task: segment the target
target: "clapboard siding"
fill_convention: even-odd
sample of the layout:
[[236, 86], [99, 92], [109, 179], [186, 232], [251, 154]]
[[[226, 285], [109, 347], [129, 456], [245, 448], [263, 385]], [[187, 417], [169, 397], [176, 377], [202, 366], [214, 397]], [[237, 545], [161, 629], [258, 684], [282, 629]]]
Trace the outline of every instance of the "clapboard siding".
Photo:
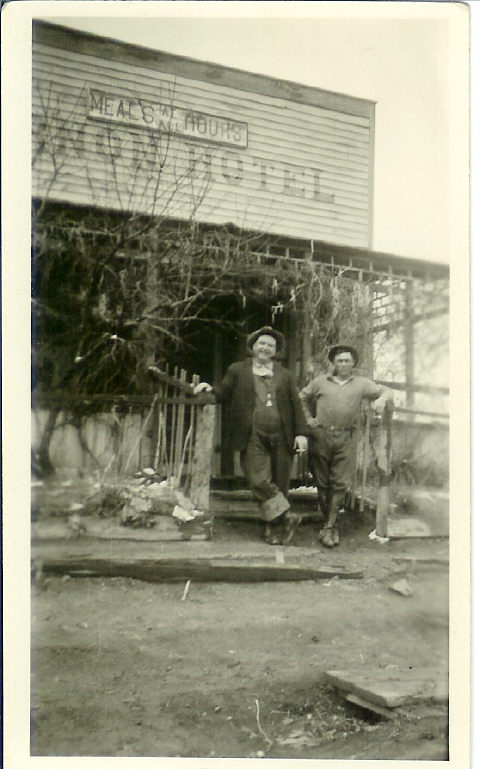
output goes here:
[[[324, 188], [331, 188], [335, 182], [335, 201], [324, 201], [323, 205], [335, 208], [342, 204], [342, 212], [347, 212], [349, 208], [364, 211], [368, 210], [366, 197], [368, 189], [365, 183], [357, 182], [353, 184], [346, 175], [340, 182], [340, 177], [334, 178], [326, 172], [322, 176]], [[80, 161], [73, 150], [64, 155], [64, 167], [57, 156], [57, 164], [61, 169], [62, 175], [68, 172], [72, 176], [67, 180], [72, 186], [84, 184], [85, 171], [93, 173], [101, 167], [110, 167], [110, 162], [94, 158], [96, 143], [95, 137], [83, 137], [82, 165], [83, 175], [74, 173]], [[243, 176], [241, 184], [241, 188], [247, 185], [254, 189], [259, 186], [259, 177], [255, 170], [246, 162], [243, 166]], [[123, 154], [123, 159], [129, 165], [126, 172], [131, 180], [135, 174], [142, 175], [144, 166], [138, 166], [135, 162], [133, 153], [127, 146]], [[44, 152], [35, 166], [36, 176], [42, 171], [44, 182], [51, 174], [51, 166]], [[188, 156], [182, 149], [176, 149], [175, 157], [177, 173], [181, 174], [182, 170], [187, 168]], [[233, 185], [225, 182], [218, 170], [218, 164], [213, 160], [212, 165], [215, 176], [215, 181], [210, 194], [215, 194], [214, 187], [226, 185], [229, 190]], [[269, 192], [283, 194], [283, 183], [281, 177], [272, 178], [269, 182]], [[306, 203], [304, 197], [291, 197], [292, 206], [297, 200], [302, 206]], [[162, 180], [162, 186], [168, 187], [166, 176]], [[240, 182], [236, 190], [240, 189]]]
[[[292, 237], [292, 228], [281, 222], [279, 223], [275, 213], [275, 207], [272, 203], [271, 208], [255, 206], [254, 211], [249, 212], [248, 220], [242, 217], [238, 217], [238, 226], [263, 231], [271, 231], [279, 236]], [[358, 224], [349, 225], [348, 221], [344, 220], [340, 223], [336, 222], [333, 217], [325, 216], [321, 223], [323, 234], [322, 238], [326, 241], [332, 243], [341, 243], [345, 245], [355, 245], [359, 228]], [[124, 200], [124, 205], [120, 206], [112, 192], [95, 198], [95, 206], [101, 208], [114, 208], [134, 210], [134, 205], [127, 206], [128, 201]], [[207, 221], [213, 224], [225, 224], [225, 219], [218, 213], [218, 208], [212, 205], [212, 210], [207, 210], [208, 216], [202, 216], [204, 208], [200, 207], [198, 218], [201, 221]], [[79, 193], [69, 190], [69, 203], [85, 205], [83, 190]], [[181, 209], [181, 198], [177, 208], [173, 205], [169, 210], [169, 216], [180, 219]], [[52, 201], [62, 202], [66, 198], [60, 191], [60, 195], [51, 195]], [[155, 214], [164, 216], [165, 212], [160, 208], [156, 208]]]
[[[220, 78], [220, 67], [141, 50], [135, 60], [134, 49], [90, 36], [77, 34], [41, 24], [34, 35], [32, 113], [34, 158], [33, 195], [76, 203], [188, 218], [192, 211], [192, 196], [206, 194], [194, 216], [202, 221], [214, 223], [232, 222], [244, 228], [264, 230], [276, 234], [369, 247], [371, 238], [373, 139], [373, 104], [293, 84], [262, 77], [228, 70]], [[209, 141], [197, 136], [170, 136], [110, 119], [100, 120], [88, 116], [88, 92], [90, 88], [121, 98], [174, 104], [175, 108], [245, 123], [248, 127], [247, 146]], [[108, 139], [113, 130], [119, 157], [112, 164]], [[159, 197], [154, 197], [155, 178], [163, 159]], [[152, 134], [159, 150], [145, 152]], [[200, 178], [192, 179], [189, 170], [195, 162]], [[241, 84], [255, 84], [257, 91], [242, 90]], [[288, 100], [275, 94], [287, 91], [296, 97]], [[107, 53], [116, 50], [116, 59], [110, 60]], [[57, 170], [54, 179], [52, 153]], [[178, 75], [173, 67], [178, 58]]]
[[[63, 191], [68, 199], [79, 203], [86, 202], [82, 193], [89, 178], [97, 191], [95, 200], [91, 198], [87, 201], [100, 205], [117, 207], [119, 202], [116, 198], [115, 188], [109, 179], [109, 163], [87, 162], [86, 169], [87, 173], [81, 177], [69, 172], [70, 159], [67, 155], [64, 165], [59, 164], [60, 171], [58, 184], [54, 187]], [[280, 205], [282, 201], [281, 188], [279, 183], [271, 185], [272, 189], [267, 198], [255, 197], [255, 217], [249, 220], [239, 219], [245, 206], [241, 205], [242, 197], [237, 197], [224, 182], [219, 181], [209, 197], [206, 206], [201, 207], [201, 214], [209, 206], [213, 206], [213, 218], [207, 217], [211, 221], [220, 222], [226, 220], [214, 209], [222, 203], [222, 194], [229, 194], [229, 202], [237, 212], [237, 223], [255, 228], [264, 229], [261, 216], [270, 213], [273, 205]], [[359, 206], [363, 206], [363, 216], [359, 217], [351, 214], [356, 211], [355, 202], [351, 203], [351, 194], [347, 200], [342, 200], [342, 195], [337, 195], [336, 205], [342, 204], [342, 220], [336, 221], [333, 229], [336, 206], [325, 204], [318, 224], [323, 223], [329, 232], [342, 230], [342, 221], [345, 226], [365, 223], [365, 204], [360, 201]], [[122, 202], [121, 208], [141, 210], [141, 206], [136, 205], [136, 198], [129, 198], [133, 188], [131, 183], [135, 180], [135, 172], [127, 175]], [[293, 217], [298, 210], [298, 216], [302, 215], [304, 200], [292, 198], [290, 204], [290, 213]], [[182, 197], [181, 183], [177, 188], [176, 203], [181, 206]], [[48, 167], [42, 176], [45, 187], [49, 182], [50, 177]], [[172, 182], [164, 184], [166, 197], [173, 190]], [[109, 197], [104, 196], [104, 179], [111, 193]], [[160, 204], [156, 209], [157, 213], [168, 213], [163, 211]], [[350, 232], [349, 242], [354, 241], [354, 232]], [[264, 224], [273, 222], [271, 214]], [[172, 206], [169, 213], [173, 215], [174, 207]], [[141, 176], [141, 171], [137, 171], [137, 177]], [[98, 183], [95, 187], [95, 179]], [[234, 220], [233, 216], [228, 220]]]
[[[144, 98], [159, 99], [167, 99], [178, 95], [179, 100], [208, 98], [221, 109], [223, 102], [235, 110], [239, 102], [239, 92], [223, 87], [177, 77], [152, 78], [151, 73], [139, 67], [136, 72], [122, 71], [120, 65], [112, 66], [108, 71], [103, 60], [83, 57], [77, 61], [69, 55], [69, 71], [72, 84], [83, 87], [87, 75], [100, 86], [120, 89], [129, 96], [135, 97], [140, 90]], [[367, 118], [344, 114], [325, 107], [315, 107], [297, 102], [289, 102], [273, 97], [262, 97], [260, 102], [257, 94], [241, 93], [241, 104], [265, 105], [268, 109], [273, 106], [289, 111], [293, 106], [299, 113], [316, 117], [320, 114], [324, 121], [332, 120], [341, 131], [346, 126], [349, 133], [360, 133], [371, 121]], [[42, 60], [33, 60], [39, 66], [35, 68], [40, 72], [43, 66], [50, 72], [49, 68], [59, 62], [59, 52], [55, 49], [48, 50], [43, 47], [33, 47], [34, 56], [41, 50]], [[141, 80], [141, 89], [138, 87]], [[60, 80], [59, 85], [64, 81]], [[181, 85], [182, 89], [177, 88]]]
[[[317, 162], [314, 167], [321, 169], [322, 179], [331, 181], [330, 187], [334, 184], [338, 198], [342, 198], [342, 192], [354, 199], [359, 195], [366, 205], [365, 196], [368, 190], [369, 177], [366, 171], [356, 171], [350, 174], [346, 160], [342, 168], [326, 162]], [[98, 133], [106, 130], [101, 125], [83, 132], [82, 142], [86, 152], [95, 152]], [[134, 131], [126, 133], [123, 151], [127, 159], [134, 157], [132, 148], [135, 138]], [[270, 144], [259, 143], [258, 147], [262, 152], [262, 157], [266, 160], [274, 161], [275, 157]], [[177, 150], [177, 159], [188, 158], [188, 147], [179, 146]], [[223, 151], [217, 148], [213, 151], [209, 150], [212, 160], [219, 159]], [[254, 164], [244, 161], [245, 176], [249, 176], [249, 169], [253, 169]], [[41, 121], [41, 112], [34, 112], [34, 125], [37, 126]], [[279, 148], [287, 150], [288, 146], [282, 143]], [[50, 132], [55, 136], [55, 128]], [[34, 140], [38, 142], [38, 136]], [[291, 164], [295, 165], [293, 159]]]

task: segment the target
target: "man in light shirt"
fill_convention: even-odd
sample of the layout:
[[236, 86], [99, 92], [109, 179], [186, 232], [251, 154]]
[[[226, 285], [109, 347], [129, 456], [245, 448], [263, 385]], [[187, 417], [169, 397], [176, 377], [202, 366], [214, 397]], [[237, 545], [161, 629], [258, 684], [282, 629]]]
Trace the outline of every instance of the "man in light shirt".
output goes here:
[[326, 522], [319, 536], [320, 542], [328, 548], [340, 544], [337, 523], [338, 512], [343, 506], [346, 492], [351, 480], [355, 446], [354, 433], [363, 398], [373, 401], [373, 408], [380, 415], [386, 406], [393, 409], [393, 392], [365, 377], [355, 375], [353, 371], [358, 362], [358, 351], [350, 345], [339, 344], [332, 347], [327, 355], [333, 367], [330, 373], [314, 378], [299, 394], [310, 431], [309, 444], [309, 460], [317, 491], [319, 508]]

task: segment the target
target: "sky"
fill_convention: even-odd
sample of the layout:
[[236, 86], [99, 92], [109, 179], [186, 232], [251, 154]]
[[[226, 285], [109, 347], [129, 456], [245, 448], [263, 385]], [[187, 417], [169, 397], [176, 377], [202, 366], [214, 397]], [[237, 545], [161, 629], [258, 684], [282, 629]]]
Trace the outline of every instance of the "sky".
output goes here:
[[[288, 80], [375, 101], [374, 249], [411, 257], [448, 263], [456, 251], [458, 187], [465, 183], [468, 170], [464, 152], [468, 135], [460, 119], [468, 110], [467, 77], [459, 78], [456, 70], [469, 51], [466, 18], [456, 4], [430, 3], [157, 3], [79, 3], [55, 4], [55, 8], [69, 6], [66, 13], [37, 15], [53, 22], [155, 49]], [[455, 45], [460, 27], [460, 49]]]

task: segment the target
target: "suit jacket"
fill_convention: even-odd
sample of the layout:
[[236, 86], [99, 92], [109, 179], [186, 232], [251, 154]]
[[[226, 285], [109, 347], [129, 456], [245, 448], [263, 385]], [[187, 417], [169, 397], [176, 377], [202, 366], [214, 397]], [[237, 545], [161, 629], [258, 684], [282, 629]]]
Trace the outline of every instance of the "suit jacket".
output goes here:
[[[227, 370], [221, 384], [213, 389], [217, 401], [225, 405], [224, 419], [229, 426], [231, 446], [234, 450], [240, 451], [245, 449], [252, 430], [253, 416], [255, 404], [255, 388], [252, 370], [252, 358], [232, 364]], [[276, 395], [276, 401], [281, 423], [282, 434], [287, 448], [293, 453], [295, 435], [308, 435], [309, 430], [306, 423], [304, 414], [292, 374], [278, 363], [274, 361], [274, 370], [277, 378]]]

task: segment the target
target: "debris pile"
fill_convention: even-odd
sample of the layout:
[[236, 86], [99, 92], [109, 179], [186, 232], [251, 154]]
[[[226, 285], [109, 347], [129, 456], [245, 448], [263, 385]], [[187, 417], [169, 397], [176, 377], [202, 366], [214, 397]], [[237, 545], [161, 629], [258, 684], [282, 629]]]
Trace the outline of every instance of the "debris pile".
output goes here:
[[124, 526], [152, 528], [156, 525], [158, 516], [171, 516], [181, 532], [187, 539], [195, 535], [206, 535], [202, 538], [210, 538], [212, 521], [205, 512], [197, 509], [189, 497], [178, 488], [177, 478], [161, 479], [155, 471], [150, 468], [146, 468], [136, 474], [134, 478], [122, 485], [121, 494], [124, 501], [123, 507], [120, 513], [120, 524]]
[[[50, 488], [43, 490], [42, 507], [43, 518], [47, 517], [54, 503], [54, 514], [66, 521], [70, 530], [69, 536], [78, 536], [98, 529], [94, 522], [99, 519], [115, 520], [120, 526], [138, 529], [157, 529], [169, 533], [170, 539], [175, 532], [183, 539], [211, 539], [212, 517], [204, 511], [197, 509], [193, 502], [179, 487], [178, 479], [174, 477], [166, 479], [151, 468], [145, 468], [131, 477], [105, 481], [98, 477], [76, 483], [70, 482], [68, 487]], [[88, 522], [89, 532], [85, 531]]]

